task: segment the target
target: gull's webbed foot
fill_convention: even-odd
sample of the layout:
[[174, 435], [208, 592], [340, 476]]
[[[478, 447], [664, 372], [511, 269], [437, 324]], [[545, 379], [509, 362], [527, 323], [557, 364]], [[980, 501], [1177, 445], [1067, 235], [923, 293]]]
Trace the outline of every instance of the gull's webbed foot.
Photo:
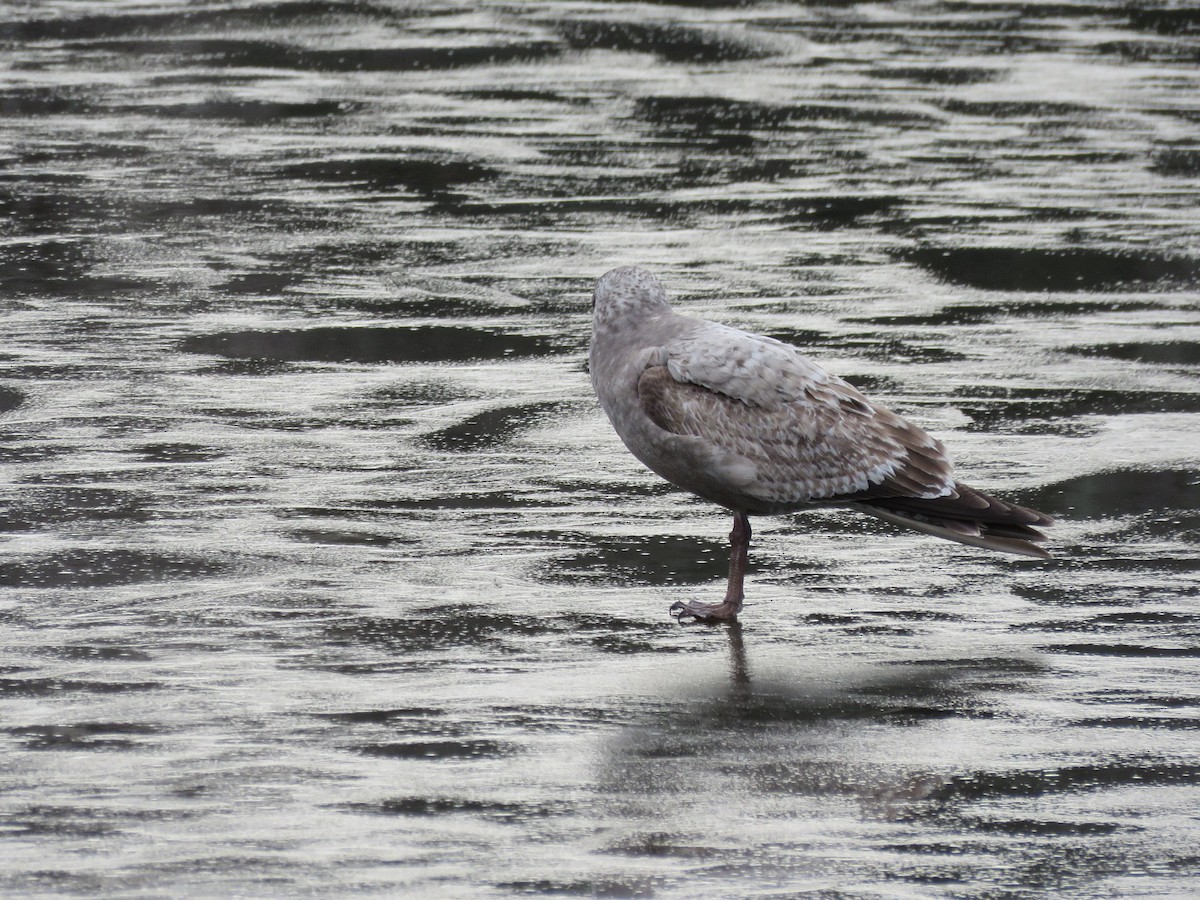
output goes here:
[[720, 603], [703, 603], [695, 601], [686, 602], [680, 601], [675, 602], [669, 609], [670, 614], [682, 623], [687, 620], [711, 624], [736, 621], [736, 618], [742, 607], [742, 601], [732, 601], [728, 600]]

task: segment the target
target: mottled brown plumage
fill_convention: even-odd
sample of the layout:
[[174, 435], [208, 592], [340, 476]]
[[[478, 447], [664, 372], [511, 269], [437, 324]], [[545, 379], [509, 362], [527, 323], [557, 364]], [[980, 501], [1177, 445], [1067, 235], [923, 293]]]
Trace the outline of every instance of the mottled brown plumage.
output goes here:
[[595, 291], [590, 365], [596, 393], [620, 437], [637, 458], [669, 481], [735, 512], [734, 559], [725, 603], [677, 605], [679, 614], [701, 618], [733, 618], [741, 604], [740, 541], [749, 541], [748, 514], [779, 514], [820, 505], [848, 505], [877, 517], [944, 538], [994, 550], [1044, 558], [1049, 555], [1034, 543], [1046, 539], [1035, 527], [1052, 524], [1044, 514], [1000, 500], [957, 482], [943, 444], [782, 342], [673, 313], [656, 278], [640, 268], [622, 268], [603, 275]]

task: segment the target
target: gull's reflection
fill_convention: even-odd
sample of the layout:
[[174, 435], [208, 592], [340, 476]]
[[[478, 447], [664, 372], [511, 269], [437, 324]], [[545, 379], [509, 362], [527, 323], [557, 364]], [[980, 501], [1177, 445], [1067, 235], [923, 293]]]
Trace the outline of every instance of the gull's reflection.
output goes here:
[[729, 666], [732, 684], [736, 686], [750, 684], [751, 680], [743, 636], [741, 622], [734, 621], [726, 625], [729, 650]]
[[[951, 782], [959, 764], [952, 744], [932, 745], [932, 735], [954, 734], [954, 720], [990, 706], [997, 682], [1015, 674], [1013, 659], [938, 659], [871, 662], [789, 649], [782, 661], [778, 645], [754, 640], [761, 635], [734, 622], [725, 626], [727, 646], [718, 658], [672, 662], [669, 669], [657, 669], [636, 714], [602, 746], [596, 784], [617, 818], [630, 823], [658, 823], [657, 834], [674, 821], [685, 835], [697, 809], [716, 815], [735, 798], [741, 813], [762, 816], [762, 821], [832, 814], [891, 821], [937, 816], [953, 798]], [[764, 830], [768, 832], [783, 825], [778, 820]]]

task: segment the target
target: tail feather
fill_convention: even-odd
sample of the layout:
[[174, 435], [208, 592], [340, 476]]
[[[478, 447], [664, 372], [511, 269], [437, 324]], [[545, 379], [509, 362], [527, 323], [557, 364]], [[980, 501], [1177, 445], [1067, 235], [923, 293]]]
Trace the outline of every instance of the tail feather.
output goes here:
[[1051, 558], [1050, 554], [1036, 544], [1048, 538], [1034, 527], [1054, 524], [1052, 518], [1035, 510], [1009, 503], [958, 483], [955, 494], [939, 498], [900, 497], [876, 498], [851, 504], [860, 511], [891, 522], [952, 541], [993, 550], [1044, 559]]
[[1052, 518], [1038, 511], [1011, 503], [956, 482], [954, 493], [944, 497], [924, 498], [917, 496], [871, 498], [868, 503], [890, 511], [943, 518], [976, 521], [983, 523], [1047, 526], [1054, 524]]

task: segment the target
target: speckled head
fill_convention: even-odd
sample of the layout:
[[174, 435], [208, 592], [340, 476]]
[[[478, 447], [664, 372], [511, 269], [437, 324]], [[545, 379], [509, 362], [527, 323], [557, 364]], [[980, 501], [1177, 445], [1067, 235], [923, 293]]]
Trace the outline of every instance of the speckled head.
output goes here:
[[670, 309], [664, 288], [658, 278], [647, 270], [637, 267], [620, 267], [607, 272], [598, 280], [593, 296], [593, 321], [596, 326], [600, 325], [637, 319], [644, 316], [664, 312]]

